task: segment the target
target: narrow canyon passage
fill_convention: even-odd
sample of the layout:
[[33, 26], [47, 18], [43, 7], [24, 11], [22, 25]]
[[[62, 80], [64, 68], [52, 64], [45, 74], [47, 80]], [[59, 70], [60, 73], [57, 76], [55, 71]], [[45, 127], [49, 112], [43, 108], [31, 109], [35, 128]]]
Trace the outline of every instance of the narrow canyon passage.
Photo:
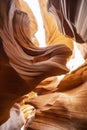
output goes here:
[[[74, 0], [73, 2], [70, 0], [34, 0], [1, 0], [0, 5], [0, 116], [0, 130], [29, 130], [27, 129], [40, 130], [86, 130], [87, 128], [87, 103], [86, 105], [87, 97], [87, 30], [87, 7], [87, 0]], [[26, 1], [27, 3], [23, 2]]]

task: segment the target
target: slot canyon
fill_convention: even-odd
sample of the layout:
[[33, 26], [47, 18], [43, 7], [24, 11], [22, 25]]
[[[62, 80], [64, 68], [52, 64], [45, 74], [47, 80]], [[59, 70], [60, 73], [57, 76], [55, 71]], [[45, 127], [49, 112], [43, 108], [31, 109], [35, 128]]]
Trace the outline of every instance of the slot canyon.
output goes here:
[[[43, 34], [39, 33], [38, 32], [39, 40], [36, 34], [39, 29], [39, 25], [40, 17], [35, 17], [34, 13], [28, 4], [30, 1], [36, 1], [34, 0], [28, 0], [27, 4], [26, 0], [0, 0], [0, 130], [87, 130], [87, 103], [86, 105], [87, 97], [87, 0], [37, 0], [39, 5], [40, 10], [43, 23]], [[33, 4], [35, 8], [36, 12], [38, 8]]]

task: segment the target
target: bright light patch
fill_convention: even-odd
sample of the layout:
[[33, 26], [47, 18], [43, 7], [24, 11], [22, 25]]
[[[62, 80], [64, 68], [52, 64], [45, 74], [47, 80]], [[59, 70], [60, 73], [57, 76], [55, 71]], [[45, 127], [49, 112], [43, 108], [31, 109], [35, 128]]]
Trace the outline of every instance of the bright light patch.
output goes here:
[[31, 9], [36, 19], [38, 25], [38, 29], [36, 33], [35, 34], [35, 35], [38, 40], [40, 48], [41, 47], [42, 47], [46, 46], [45, 39], [45, 31], [43, 27], [43, 22], [40, 9], [39, 5], [38, 0], [24, 0], [26, 3], [27, 1], [27, 3]]
[[[74, 71], [75, 70], [81, 65], [85, 62], [85, 61], [80, 52], [79, 49], [78, 49], [76, 44], [74, 40], [73, 45], [74, 43], [74, 58], [72, 59], [69, 60], [71, 61], [68, 61], [66, 65], [67, 67], [68, 69], [69, 67], [70, 72]], [[58, 85], [62, 79], [63, 79], [65, 75], [60, 75], [62, 76], [57, 76], [58, 80]]]
[[80, 52], [76, 45], [75, 40], [74, 43], [74, 50], [75, 54], [73, 55], [75, 55], [73, 59], [70, 60], [67, 64], [67, 66], [70, 70], [70, 72], [76, 69], [85, 62], [85, 61]]

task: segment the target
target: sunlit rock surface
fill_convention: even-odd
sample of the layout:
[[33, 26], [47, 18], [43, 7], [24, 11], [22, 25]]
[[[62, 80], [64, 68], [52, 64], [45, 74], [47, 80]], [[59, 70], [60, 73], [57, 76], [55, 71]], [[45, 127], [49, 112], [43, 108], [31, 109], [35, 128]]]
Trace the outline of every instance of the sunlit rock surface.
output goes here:
[[79, 68], [69, 74], [68, 73], [60, 83], [58, 86], [58, 91], [62, 91], [60, 92], [65, 91], [71, 90], [79, 86], [85, 82], [87, 81], [87, 59], [84, 64], [79, 67], [77, 67]]
[[29, 129], [33, 129], [44, 130], [44, 129], [53, 130], [53, 129], [58, 130], [62, 129], [67, 130], [86, 130], [87, 128], [87, 107], [86, 103], [87, 97], [87, 71], [86, 73], [87, 65], [87, 60], [83, 65], [74, 71], [69, 74], [66, 75], [61, 81], [56, 90], [56, 92], [54, 88], [54, 92], [46, 90], [44, 92], [42, 87], [42, 92], [40, 89], [40, 93], [41, 91], [43, 95], [32, 98], [26, 101], [27, 104], [30, 104], [35, 107], [36, 111], [35, 118], [34, 117], [31, 123], [29, 123], [29, 122], [25, 124], [25, 130]]
[[54, 16], [49, 13], [48, 14], [47, 6], [47, 2], [48, 1], [44, 0], [45, 1], [39, 0], [40, 7], [42, 16], [45, 29], [46, 39], [46, 44], [49, 45], [60, 44], [64, 44], [68, 46], [72, 51], [73, 47], [73, 43], [72, 39], [71, 39], [68, 37], [66, 37], [60, 33], [59, 29], [54, 18]]
[[43, 129], [51, 130], [55, 129], [56, 130], [86, 130], [87, 128], [87, 107], [86, 103], [87, 97], [87, 82], [86, 82], [80, 86], [79, 85], [77, 89], [76, 87], [74, 92], [73, 89], [71, 92], [67, 93], [55, 92], [50, 94], [42, 95], [44, 96], [39, 96], [30, 100], [29, 99], [29, 103], [31, 103], [37, 109], [36, 112], [35, 118], [33, 119], [32, 123], [26, 126], [25, 130], [32, 129], [37, 130], [45, 130]]

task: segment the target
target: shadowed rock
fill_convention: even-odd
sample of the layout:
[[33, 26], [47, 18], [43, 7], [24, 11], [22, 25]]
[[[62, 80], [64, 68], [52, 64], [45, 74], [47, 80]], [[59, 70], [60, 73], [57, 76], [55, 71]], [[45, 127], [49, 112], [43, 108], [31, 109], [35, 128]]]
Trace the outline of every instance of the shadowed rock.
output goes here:
[[54, 15], [57, 22], [58, 27], [63, 34], [74, 38], [77, 42], [84, 43], [82, 42], [87, 42], [87, 12], [86, 14], [87, 10], [87, 1], [85, 0], [81, 1], [83, 0], [72, 0], [74, 1], [68, 0], [48, 0], [48, 10]]

